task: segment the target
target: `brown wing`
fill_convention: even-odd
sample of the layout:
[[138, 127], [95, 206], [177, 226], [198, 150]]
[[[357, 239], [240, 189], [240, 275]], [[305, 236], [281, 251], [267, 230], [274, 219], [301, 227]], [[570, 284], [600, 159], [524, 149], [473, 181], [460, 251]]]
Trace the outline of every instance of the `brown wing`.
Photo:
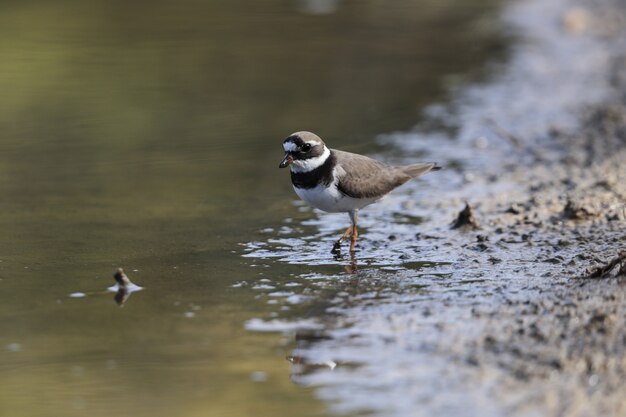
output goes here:
[[333, 150], [337, 165], [337, 174], [339, 178], [338, 188], [342, 193], [355, 198], [378, 198], [382, 197], [397, 187], [414, 178], [427, 172], [436, 167], [434, 163], [427, 163], [404, 166], [389, 166], [365, 156], [337, 150]]
[[378, 198], [383, 196], [395, 188], [409, 180], [410, 176], [394, 168], [372, 159], [364, 156], [341, 151], [332, 150], [336, 158], [337, 168], [336, 173], [339, 179], [338, 187], [341, 192], [351, 197], [358, 198]]

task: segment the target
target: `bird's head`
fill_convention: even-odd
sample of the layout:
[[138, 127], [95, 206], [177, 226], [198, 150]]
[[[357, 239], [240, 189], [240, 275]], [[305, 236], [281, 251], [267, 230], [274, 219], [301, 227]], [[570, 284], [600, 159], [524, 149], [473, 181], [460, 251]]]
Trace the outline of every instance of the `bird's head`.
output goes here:
[[330, 151], [325, 145], [321, 138], [310, 132], [303, 131], [294, 133], [287, 137], [283, 142], [283, 147], [285, 154], [284, 158], [279, 166], [281, 169], [291, 165], [291, 170], [295, 172], [307, 172], [318, 167], [323, 164], [330, 155]]

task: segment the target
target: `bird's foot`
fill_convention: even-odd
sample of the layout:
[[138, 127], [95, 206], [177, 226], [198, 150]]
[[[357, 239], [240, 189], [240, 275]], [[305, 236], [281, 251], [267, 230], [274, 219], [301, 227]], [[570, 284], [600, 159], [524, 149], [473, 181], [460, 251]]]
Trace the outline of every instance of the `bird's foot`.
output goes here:
[[333, 244], [333, 248], [329, 251], [334, 255], [341, 255], [341, 242], [336, 242]]
[[336, 255], [341, 255], [341, 243], [343, 243], [339, 240], [340, 241], [336, 241], [333, 245], [333, 247], [331, 251], [331, 254]]

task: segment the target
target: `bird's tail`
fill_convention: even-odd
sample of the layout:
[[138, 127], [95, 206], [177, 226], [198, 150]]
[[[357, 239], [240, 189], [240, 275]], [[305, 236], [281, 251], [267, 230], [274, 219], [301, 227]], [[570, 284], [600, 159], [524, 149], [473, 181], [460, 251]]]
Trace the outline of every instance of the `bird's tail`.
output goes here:
[[415, 165], [404, 166], [400, 167], [403, 172], [413, 178], [415, 178], [426, 173], [430, 171], [436, 171], [442, 168], [435, 163], [420, 163]]

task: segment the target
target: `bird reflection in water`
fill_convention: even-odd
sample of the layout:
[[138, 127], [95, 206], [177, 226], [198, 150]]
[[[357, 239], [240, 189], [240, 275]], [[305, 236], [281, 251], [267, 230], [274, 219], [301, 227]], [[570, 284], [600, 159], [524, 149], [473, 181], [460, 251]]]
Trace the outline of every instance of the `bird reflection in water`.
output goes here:
[[320, 331], [308, 330], [297, 331], [295, 336], [296, 344], [296, 348], [293, 355], [285, 357], [292, 364], [290, 376], [293, 382], [299, 384], [301, 383], [300, 378], [314, 372], [322, 370], [334, 370], [339, 364], [332, 359], [318, 360], [314, 360], [298, 354], [298, 350], [306, 350], [312, 344], [320, 341], [330, 339], [327, 335]]
[[338, 363], [332, 360], [320, 361], [321, 362], [310, 361], [306, 358], [302, 356], [287, 356], [286, 359], [292, 364], [291, 377], [294, 382], [299, 383], [298, 378], [309, 374], [319, 370], [333, 370], [337, 367]]
[[[312, 358], [302, 353], [311, 351], [311, 346], [331, 339], [326, 331], [318, 329], [304, 329], [296, 332], [295, 337], [296, 348], [294, 349], [293, 354], [285, 358], [292, 364], [290, 375], [293, 382], [297, 384], [303, 384], [302, 377], [315, 372], [326, 371], [332, 371], [339, 366], [343, 367], [355, 365], [352, 363], [345, 363], [337, 361], [332, 358]], [[344, 293], [354, 296], [360, 293], [364, 290], [360, 285], [360, 277], [357, 258], [355, 252], [350, 252], [349, 258], [342, 256], [340, 252], [333, 255], [335, 260], [342, 263], [346, 273], [349, 275], [349, 279], [343, 280], [336, 289], [337, 293]]]
[[[358, 272], [357, 259], [355, 252], [352, 251], [350, 252], [349, 263], [343, 266], [346, 273], [351, 274], [355, 274]], [[348, 261], [342, 254], [340, 250], [333, 253], [333, 257], [336, 261], [343, 262]]]
[[116, 272], [113, 276], [117, 284], [108, 288], [109, 291], [115, 292], [114, 299], [118, 306], [123, 307], [125, 303], [133, 292], [141, 291], [143, 288], [131, 282], [130, 280], [124, 272], [122, 268], [118, 268]]

